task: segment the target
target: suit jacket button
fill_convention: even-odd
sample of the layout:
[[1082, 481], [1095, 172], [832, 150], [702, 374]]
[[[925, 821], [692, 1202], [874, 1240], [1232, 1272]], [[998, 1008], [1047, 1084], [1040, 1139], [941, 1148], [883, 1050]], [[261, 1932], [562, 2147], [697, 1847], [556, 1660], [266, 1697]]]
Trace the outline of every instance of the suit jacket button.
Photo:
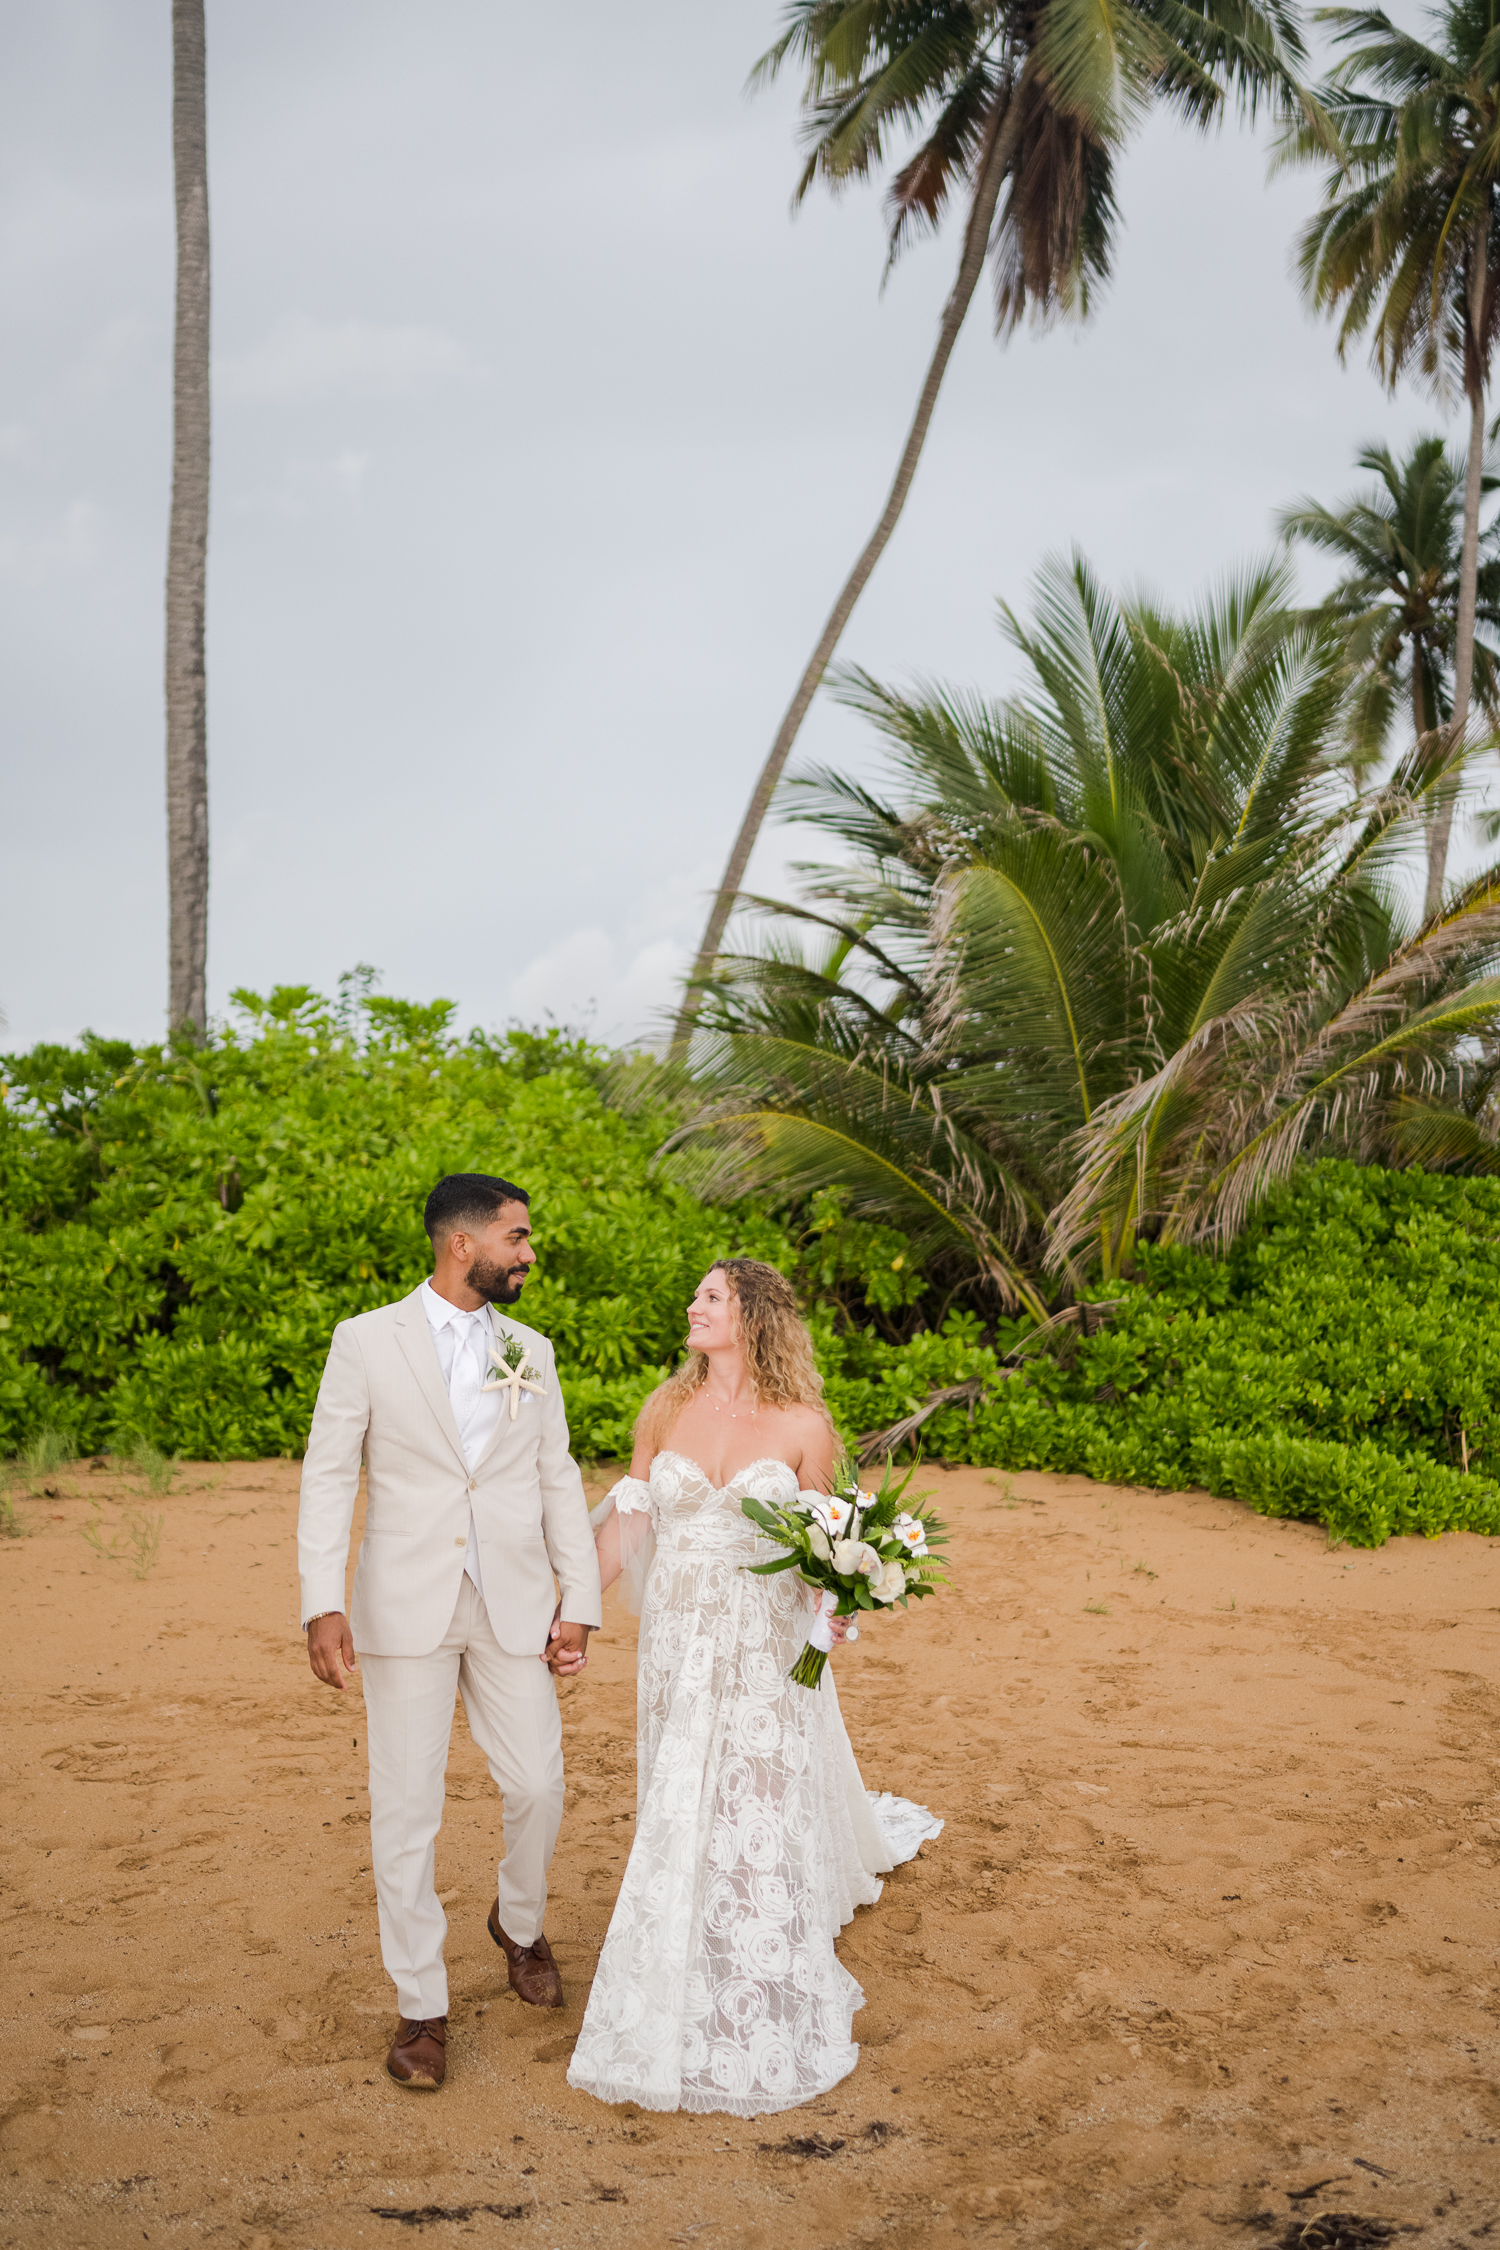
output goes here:
[[455, 1547], [466, 1547], [467, 1543], [467, 1539], [463, 1537], [457, 1537], [454, 1541]]
[[468, 1488], [471, 1492], [477, 1489], [477, 1478], [470, 1477]]

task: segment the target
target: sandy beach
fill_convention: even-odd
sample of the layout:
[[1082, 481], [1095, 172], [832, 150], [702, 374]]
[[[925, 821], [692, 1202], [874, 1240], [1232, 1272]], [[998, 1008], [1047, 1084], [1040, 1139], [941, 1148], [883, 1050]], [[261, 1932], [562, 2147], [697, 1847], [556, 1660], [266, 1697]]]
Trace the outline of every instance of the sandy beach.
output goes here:
[[[7, 1622], [0, 2245], [334, 2250], [399, 2241], [723, 2246], [1045, 2244], [1068, 2250], [1377, 2242], [1410, 2227], [1430, 2246], [1500, 2239], [1500, 1544], [1461, 1535], [1360, 1553], [1209, 1497], [1102, 1488], [1081, 1480], [924, 1470], [954, 1528], [952, 1592], [876, 1625], [837, 1660], [841, 1694], [867, 1782], [926, 1802], [948, 1825], [845, 1932], [840, 1953], [866, 1988], [858, 2072], [811, 2108], [753, 2122], [609, 2110], [567, 2088], [564, 2071], [634, 1825], [633, 1626], [610, 1605], [585, 1678], [563, 1689], [569, 1793], [547, 1921], [570, 2004], [548, 2018], [512, 1998], [484, 1926], [500, 1833], [494, 1794], [458, 1712], [438, 1863], [453, 1991], [447, 2088], [436, 2098], [402, 2094], [381, 2070], [395, 2014], [379, 1960], [368, 1854], [362, 1704], [313, 1682], [295, 1625], [295, 1463], [183, 1468], [164, 1500], [145, 1503], [110, 1464], [65, 1470], [17, 1508], [28, 1535], [0, 1545]], [[144, 1505], [166, 1517], [148, 1575], [92, 1548]]]

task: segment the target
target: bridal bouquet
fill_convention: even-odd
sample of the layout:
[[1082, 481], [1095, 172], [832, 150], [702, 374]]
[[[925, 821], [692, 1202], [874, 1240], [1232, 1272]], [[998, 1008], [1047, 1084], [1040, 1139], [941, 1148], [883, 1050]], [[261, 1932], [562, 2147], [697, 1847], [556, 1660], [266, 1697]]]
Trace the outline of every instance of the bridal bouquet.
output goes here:
[[831, 1496], [802, 1495], [786, 1506], [772, 1506], [747, 1497], [741, 1500], [742, 1512], [770, 1538], [789, 1551], [777, 1560], [745, 1566], [761, 1576], [794, 1569], [822, 1595], [813, 1633], [788, 1675], [802, 1686], [818, 1687], [832, 1643], [825, 1620], [828, 1615], [848, 1616], [922, 1598], [946, 1580], [946, 1571], [934, 1551], [947, 1543], [942, 1520], [918, 1506], [908, 1510], [900, 1505], [914, 1470], [895, 1484], [890, 1463], [878, 1491], [861, 1488], [856, 1464], [846, 1455], [837, 1467]]

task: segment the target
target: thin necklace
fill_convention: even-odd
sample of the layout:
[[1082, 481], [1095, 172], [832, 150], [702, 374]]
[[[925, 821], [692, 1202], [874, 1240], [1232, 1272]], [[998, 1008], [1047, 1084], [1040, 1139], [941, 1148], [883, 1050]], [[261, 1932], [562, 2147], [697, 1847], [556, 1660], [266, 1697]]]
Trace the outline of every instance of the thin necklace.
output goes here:
[[[727, 1411], [730, 1419], [736, 1419], [741, 1418], [740, 1413], [731, 1407]], [[754, 1418], [757, 1412], [757, 1407], [753, 1405], [747, 1410], [749, 1418]], [[722, 1413], [727, 1410], [711, 1399], [716, 1413]]]

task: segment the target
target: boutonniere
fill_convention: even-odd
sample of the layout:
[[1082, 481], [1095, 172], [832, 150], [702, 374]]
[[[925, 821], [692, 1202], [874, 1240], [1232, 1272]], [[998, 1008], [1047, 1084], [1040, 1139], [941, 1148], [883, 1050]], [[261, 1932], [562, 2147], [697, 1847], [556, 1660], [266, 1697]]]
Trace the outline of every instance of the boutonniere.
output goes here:
[[489, 1348], [490, 1366], [482, 1387], [484, 1391], [505, 1390], [509, 1392], [509, 1419], [516, 1420], [521, 1393], [526, 1390], [536, 1396], [542, 1395], [544, 1387], [539, 1369], [528, 1363], [524, 1346], [519, 1338], [507, 1334], [499, 1344], [492, 1340]]

